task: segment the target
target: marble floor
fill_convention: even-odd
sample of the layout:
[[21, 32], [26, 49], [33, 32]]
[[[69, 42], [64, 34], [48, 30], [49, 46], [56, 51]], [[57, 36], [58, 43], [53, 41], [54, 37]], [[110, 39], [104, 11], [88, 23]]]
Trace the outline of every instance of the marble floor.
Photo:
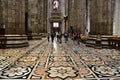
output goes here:
[[67, 43], [65, 43], [64, 38], [61, 44], [59, 43], [55, 40], [53, 44], [51, 41], [49, 42], [45, 39], [41, 39], [43, 40], [34, 40], [29, 42], [29, 44], [30, 46], [25, 48], [7, 49], [0, 49], [0, 80], [8, 79], [9, 80], [54, 80], [120, 80], [120, 51], [119, 51], [112, 49], [96, 49], [84, 46], [86, 45], [82, 43], [79, 44], [81, 45], [77, 45], [77, 43], [69, 39]]

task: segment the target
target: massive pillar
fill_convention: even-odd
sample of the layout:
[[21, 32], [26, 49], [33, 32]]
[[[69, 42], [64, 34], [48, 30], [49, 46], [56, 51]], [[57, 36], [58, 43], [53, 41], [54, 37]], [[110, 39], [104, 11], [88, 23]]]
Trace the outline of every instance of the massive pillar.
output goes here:
[[44, 28], [45, 30], [44, 21], [44, 0], [38, 0], [38, 13], [39, 11], [38, 15], [39, 27], [39, 32], [44, 32], [45, 31]]
[[88, 35], [90, 31], [90, 1], [88, 0], [86, 0], [86, 21], [85, 34], [87, 34]]
[[39, 24], [38, 26], [40, 31], [38, 32], [46, 33], [47, 31], [47, 4], [48, 0], [38, 0], [38, 4], [39, 2], [38, 6], [38, 10], [39, 12], [38, 14], [39, 18], [38, 16], [39, 20], [38, 18]]
[[60, 7], [61, 13], [61, 18], [63, 19], [61, 29], [63, 34], [65, 31], [65, 21], [64, 17], [66, 16], [65, 13], [65, 0], [61, 0], [60, 2], [61, 6], [60, 4], [61, 9]]
[[115, 0], [115, 4], [114, 13], [114, 18], [113, 31], [113, 35], [120, 35], [120, 0]]
[[69, 28], [71, 26], [74, 28], [72, 29], [76, 29], [74, 27], [74, 19], [75, 21], [74, 17], [75, 19], [74, 14], [75, 16], [74, 11], [74, 0], [69, 0], [68, 3], [68, 22], [69, 26], [68, 24]]
[[26, 34], [30, 33], [31, 29], [31, 27], [30, 29], [28, 22], [29, 24], [28, 17], [28, 12], [29, 14], [28, 5], [28, 0], [25, 0], [25, 32]]
[[47, 31], [47, 0], [29, 0], [28, 3], [28, 20], [29, 28], [31, 28], [33, 34], [34, 33], [46, 33]]
[[77, 0], [76, 5], [77, 9], [76, 14], [77, 12], [76, 19], [77, 17], [76, 21], [77, 27], [77, 32], [84, 34], [85, 34], [86, 24], [86, 14], [87, 16], [86, 11], [86, 0], [79, 0], [81, 1]]
[[85, 33], [86, 21], [86, 0], [69, 0], [68, 4], [69, 2], [68, 7], [69, 5], [68, 16], [69, 27], [72, 26], [73, 26], [73, 29], [76, 34], [76, 32], [79, 33]]
[[24, 2], [25, 0], [20, 1], [18, 0], [4, 0], [2, 1], [3, 5], [3, 11], [4, 15], [3, 13], [4, 20], [3, 18], [5, 29], [5, 33], [8, 34], [24, 34], [25, 32], [25, 27], [24, 26], [25, 22], [24, 18], [26, 17], [24, 16], [25, 10], [25, 3]]
[[89, 1], [90, 3], [90, 34], [98, 34], [99, 33], [105, 35], [111, 35], [113, 32], [112, 33], [113, 29], [113, 19], [114, 15], [113, 17], [114, 13], [114, 0], [93, 0]]
[[3, 0], [2, 4], [3, 2], [3, 14], [4, 12], [3, 17], [5, 18], [3, 18], [5, 29], [6, 32], [4, 33], [9, 34], [24, 34], [25, 32], [25, 27], [24, 26], [25, 22], [24, 17], [25, 19], [24, 12], [25, 14], [24, 10], [25, 12], [25, 7], [24, 0], [21, 1], [17, 0]]
[[51, 28], [50, 27], [51, 25], [49, 20], [51, 16], [51, 11], [52, 7], [51, 3], [52, 5], [52, 0], [48, 0], [48, 2], [47, 6], [48, 4], [47, 9], [47, 32], [50, 33], [51, 33]]
[[0, 48], [9, 48], [19, 47], [23, 47], [28, 46], [28, 43], [26, 35], [24, 35], [25, 33], [25, 0], [1, 0], [0, 4], [2, 2], [0, 5], [0, 9], [1, 8], [1, 4], [2, 5], [2, 9], [1, 10], [3, 11], [0, 11], [0, 15], [2, 15], [2, 25], [1, 25], [3, 28], [4, 35], [3, 38], [4, 44], [2, 44], [2, 47], [1, 46]]
[[1, 0], [0, 1], [0, 28], [4, 27], [3, 26], [3, 13], [2, 4]]
[[68, 20], [68, 0], [65, 0], [64, 4], [64, 8], [65, 12], [64, 13], [64, 28], [67, 33], [69, 31]]
[[44, 33], [47, 33], [47, 8], [48, 4], [47, 6], [48, 0], [44, 0], [44, 8], [43, 9], [44, 13], [43, 14], [44, 18], [43, 22], [44, 24], [43, 23]]
[[[29, 27], [28, 25], [29, 29], [28, 28], [29, 32], [31, 29], [32, 33], [39, 33], [38, 22], [38, 18], [39, 16], [38, 15], [39, 13], [37, 8], [39, 3], [38, 4], [38, 0], [28, 0], [28, 23]], [[27, 8], [27, 7], [26, 6], [26, 8]]]

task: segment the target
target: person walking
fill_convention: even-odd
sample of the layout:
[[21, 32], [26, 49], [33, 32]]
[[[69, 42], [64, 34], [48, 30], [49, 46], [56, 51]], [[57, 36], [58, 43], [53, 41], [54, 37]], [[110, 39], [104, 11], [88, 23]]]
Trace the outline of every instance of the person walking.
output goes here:
[[80, 45], [80, 34], [78, 32], [77, 37], [77, 44]]
[[68, 33], [66, 32], [64, 33], [65, 43], [68, 41]]
[[49, 43], [50, 34], [48, 32], [47, 37]]
[[52, 43], [53, 43], [55, 35], [53, 31], [51, 35]]
[[59, 36], [59, 43], [62, 43], [62, 33], [60, 31]]

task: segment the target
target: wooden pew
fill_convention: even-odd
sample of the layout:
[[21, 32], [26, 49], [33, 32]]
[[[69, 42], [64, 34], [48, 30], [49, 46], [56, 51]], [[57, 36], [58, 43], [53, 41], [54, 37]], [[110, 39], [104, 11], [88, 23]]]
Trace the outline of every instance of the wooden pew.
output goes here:
[[109, 43], [109, 48], [111, 49], [115, 49], [120, 50], [120, 36], [114, 36], [116, 37], [110, 38], [108, 39]]

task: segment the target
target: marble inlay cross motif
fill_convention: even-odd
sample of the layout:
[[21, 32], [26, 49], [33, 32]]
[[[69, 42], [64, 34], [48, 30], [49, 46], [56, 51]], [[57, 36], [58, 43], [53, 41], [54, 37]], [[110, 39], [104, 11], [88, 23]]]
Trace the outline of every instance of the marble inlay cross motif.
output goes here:
[[70, 77], [73, 78], [77, 76], [77, 71], [73, 69], [75, 68], [71, 67], [57, 66], [59, 67], [54, 67], [48, 68], [50, 69], [46, 72], [50, 74], [47, 75], [52, 78], [58, 78], [65, 79]]

